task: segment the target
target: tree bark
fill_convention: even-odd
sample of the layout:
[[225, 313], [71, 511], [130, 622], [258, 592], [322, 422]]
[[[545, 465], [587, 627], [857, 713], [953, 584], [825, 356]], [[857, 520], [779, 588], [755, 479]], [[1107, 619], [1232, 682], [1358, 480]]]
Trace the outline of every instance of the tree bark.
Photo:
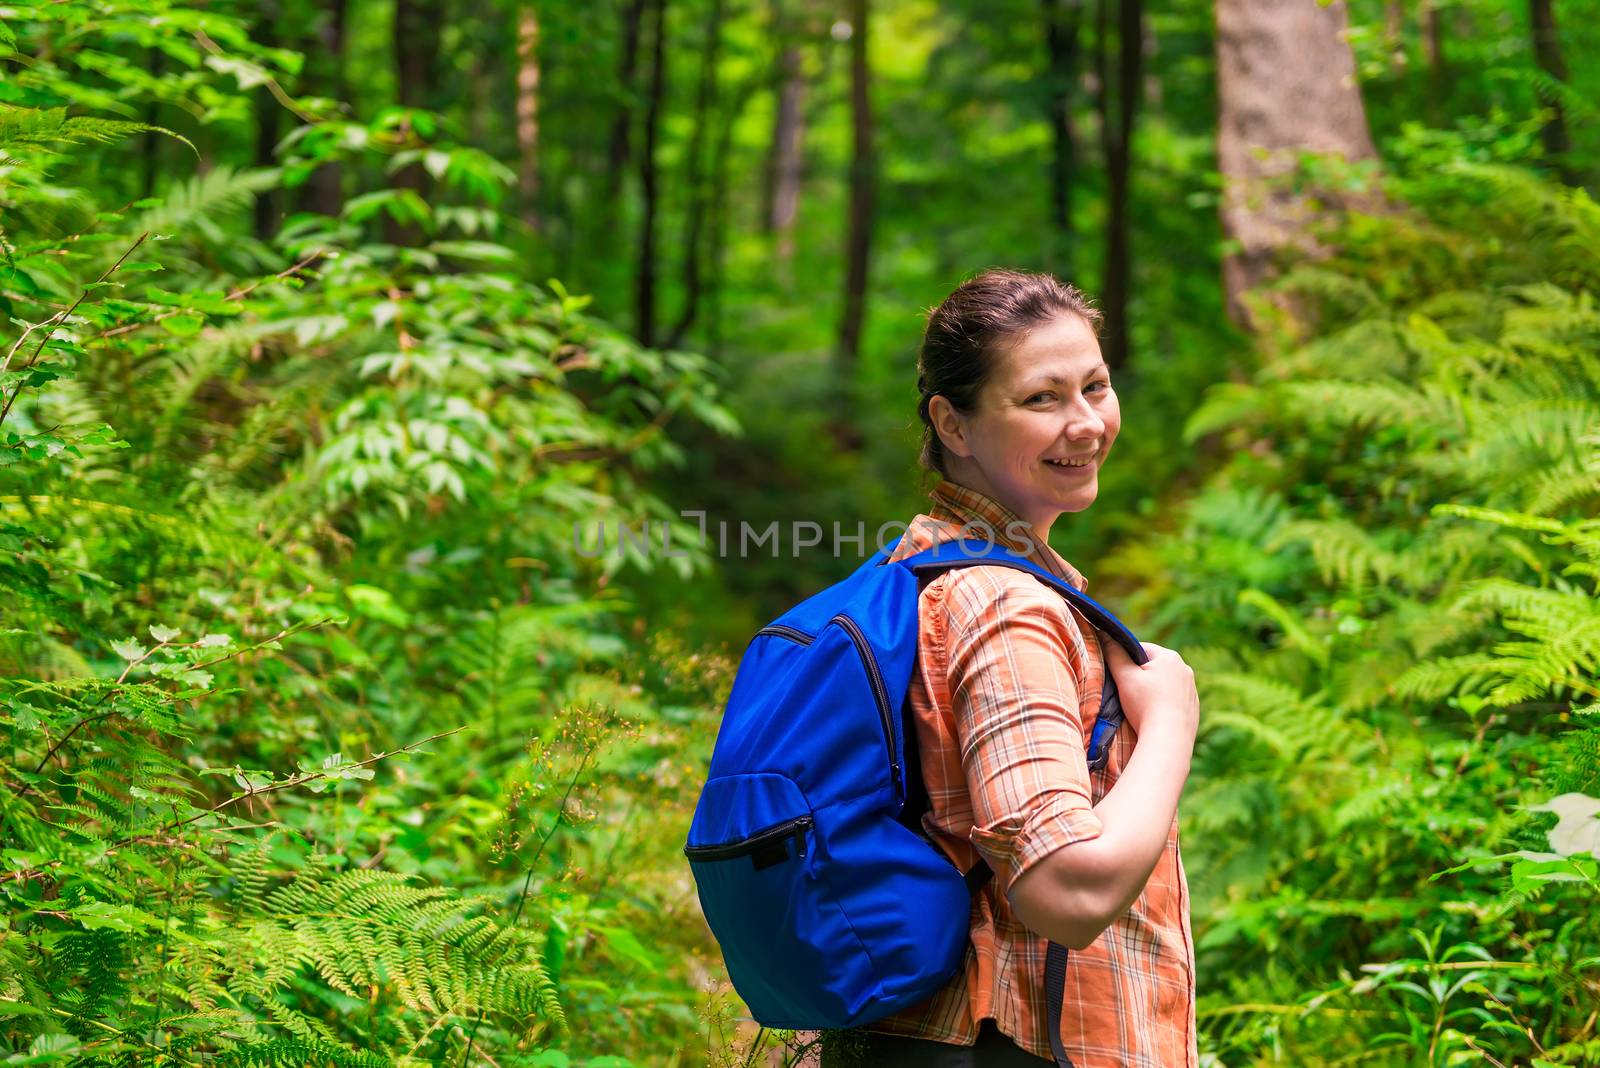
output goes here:
[[1074, 274], [1073, 194], [1077, 168], [1077, 147], [1072, 115], [1073, 93], [1080, 51], [1081, 0], [1041, 0], [1048, 61], [1048, 95], [1046, 111], [1052, 133], [1053, 147], [1050, 196], [1051, 216], [1058, 239], [1058, 249], [1055, 257], [1058, 273], [1069, 278]]
[[785, 45], [780, 62], [781, 80], [779, 88], [772, 147], [769, 207], [766, 217], [767, 230], [776, 236], [776, 255], [782, 262], [791, 260], [794, 253], [794, 225], [798, 212], [803, 169], [804, 100], [806, 87], [802, 67], [802, 54], [798, 45]]
[[[141, 157], [142, 161], [141, 196], [147, 198], [154, 196], [157, 176], [159, 171], [163, 136], [150, 129], [143, 134]], [[160, 78], [164, 70], [165, 54], [158, 48], [153, 47], [148, 50], [147, 61], [147, 70], [152, 79]], [[158, 126], [160, 117], [156, 100], [152, 99], [145, 105], [144, 122], [150, 126]]]
[[1122, 0], [1118, 3], [1117, 64], [1117, 101], [1113, 108], [1109, 90], [1108, 55], [1110, 51], [1108, 0], [1099, 0], [1097, 11], [1097, 73], [1099, 81], [1100, 133], [1107, 174], [1107, 211], [1100, 302], [1104, 317], [1101, 341], [1105, 361], [1114, 370], [1127, 365], [1131, 354], [1127, 327], [1131, 269], [1131, 231], [1129, 212], [1131, 173], [1131, 144], [1142, 84], [1143, 37], [1141, 0]]
[[[1539, 66], [1553, 81], [1565, 84], [1568, 79], [1568, 73], [1561, 50], [1552, 0], [1530, 0], [1530, 21], [1535, 57]], [[1571, 145], [1566, 123], [1563, 104], [1559, 96], [1551, 94], [1547, 102], [1553, 114], [1543, 127], [1541, 133], [1546, 155], [1554, 162], [1565, 180], [1570, 184], [1577, 184], [1575, 175], [1567, 158]]]
[[871, 228], [873, 219], [875, 166], [868, 52], [869, 15], [868, 0], [850, 0], [850, 71], [853, 151], [849, 177], [849, 197], [844, 298], [837, 350], [835, 385], [848, 413], [854, 393], [854, 384], [864, 323], [869, 267]]
[[[441, 0], [395, 0], [393, 36], [398, 100], [403, 107], [427, 108], [435, 103], [438, 82], [437, 73], [438, 35], [443, 16]], [[404, 167], [392, 177], [392, 186], [402, 189], [410, 189], [425, 197], [427, 174], [419, 161]], [[401, 224], [386, 215], [385, 220], [386, 238], [392, 244], [411, 245], [420, 244], [422, 233], [414, 224]]]
[[655, 345], [656, 291], [656, 252], [655, 247], [658, 195], [658, 173], [656, 154], [666, 75], [666, 0], [652, 0], [649, 6], [652, 25], [651, 56], [643, 140], [639, 160], [642, 195], [642, 217], [640, 222], [636, 284], [636, 337], [646, 347]]
[[713, 153], [713, 165], [708, 213], [708, 276], [705, 287], [708, 351], [713, 358], [721, 359], [723, 338], [722, 282], [726, 274], [725, 261], [728, 213], [727, 206], [734, 130], [749, 102], [766, 82], [765, 78], [757, 74], [746, 78], [722, 116], [717, 141]]
[[518, 181], [523, 221], [530, 231], [537, 232], [540, 228], [537, 198], [539, 187], [539, 102], [540, 66], [538, 57], [539, 27], [538, 17], [531, 0], [524, 0], [517, 16], [516, 136], [519, 154]]
[[[256, 128], [255, 166], [268, 169], [275, 164], [275, 148], [280, 138], [280, 105], [264, 85], [254, 92], [254, 109], [257, 121]], [[280, 214], [277, 189], [267, 189], [256, 193], [254, 205], [254, 231], [257, 238], [264, 241], [277, 232]], [[277, 28], [280, 12], [277, 0], [267, 0], [260, 7], [260, 18], [255, 28], [254, 38], [262, 47], [273, 48], [279, 44]]]
[[639, 41], [647, 0], [629, 0], [621, 13], [620, 35], [622, 42], [618, 73], [619, 103], [612, 122], [608, 153], [607, 181], [604, 202], [611, 205], [622, 188], [624, 174], [630, 158], [634, 87], [637, 69]]
[[[319, 52], [315, 66], [319, 69], [319, 85], [323, 94], [333, 100], [344, 101], [347, 97], [344, 75], [344, 60], [346, 36], [346, 0], [325, 0], [325, 17], [318, 24]], [[343, 207], [343, 170], [339, 163], [325, 163], [317, 168], [308, 179], [303, 196], [303, 205], [306, 210], [336, 217]]]
[[686, 182], [689, 199], [685, 216], [683, 241], [684, 257], [684, 303], [679, 317], [668, 336], [665, 347], [676, 348], [697, 318], [700, 309], [705, 251], [705, 226], [710, 194], [705, 175], [704, 157], [717, 95], [717, 70], [723, 13], [723, 0], [709, 0], [704, 32], [705, 36], [704, 49], [695, 103], [695, 120], [688, 152]]
[[[1225, 182], [1220, 213], [1225, 234], [1239, 249], [1224, 258], [1223, 274], [1230, 316], [1241, 325], [1251, 325], [1243, 294], [1269, 278], [1276, 254], [1289, 247], [1312, 250], [1306, 227], [1312, 216], [1305, 198], [1274, 182], [1294, 170], [1299, 152], [1333, 153], [1352, 160], [1375, 158], [1358, 84], [1353, 56], [1345, 38], [1348, 22], [1344, 0], [1325, 5], [1307, 0], [1217, 0], [1217, 64], [1219, 88], [1219, 165]], [[1327, 190], [1322, 199], [1338, 203], [1337, 195]]]
[[1435, 126], [1444, 125], [1445, 99], [1449, 89], [1448, 63], [1444, 49], [1444, 33], [1438, 0], [1421, 0], [1423, 42], [1427, 73], [1427, 83], [1424, 95], [1424, 111], [1429, 124]]

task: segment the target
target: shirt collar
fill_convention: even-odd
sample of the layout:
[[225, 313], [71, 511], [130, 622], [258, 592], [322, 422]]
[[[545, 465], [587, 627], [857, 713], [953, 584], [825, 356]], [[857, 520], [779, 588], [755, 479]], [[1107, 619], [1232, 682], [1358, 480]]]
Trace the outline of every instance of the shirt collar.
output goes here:
[[1051, 547], [1039, 540], [1033, 527], [1009, 509], [987, 495], [945, 478], [936, 483], [929, 495], [934, 504], [930, 517], [973, 529], [972, 535], [981, 539], [989, 538], [1030, 558], [1080, 591], [1087, 589], [1087, 580]]

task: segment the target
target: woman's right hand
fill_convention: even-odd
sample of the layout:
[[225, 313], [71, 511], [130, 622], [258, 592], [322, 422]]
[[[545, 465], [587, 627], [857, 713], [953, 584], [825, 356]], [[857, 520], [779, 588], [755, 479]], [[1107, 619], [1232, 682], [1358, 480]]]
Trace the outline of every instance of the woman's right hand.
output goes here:
[[1193, 671], [1176, 651], [1151, 643], [1141, 643], [1149, 656], [1148, 663], [1141, 665], [1135, 664], [1127, 652], [1116, 641], [1107, 641], [1107, 663], [1115, 681], [1123, 710], [1127, 720], [1140, 736], [1150, 734], [1166, 737], [1183, 737], [1192, 742], [1198, 727], [1199, 703]]

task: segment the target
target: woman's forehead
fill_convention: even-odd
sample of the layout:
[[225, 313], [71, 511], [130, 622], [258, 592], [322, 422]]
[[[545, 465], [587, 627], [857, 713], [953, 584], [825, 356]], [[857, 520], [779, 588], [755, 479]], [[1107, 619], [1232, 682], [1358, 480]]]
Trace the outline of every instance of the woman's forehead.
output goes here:
[[999, 352], [993, 371], [996, 377], [1012, 381], [1036, 378], [1042, 379], [1079, 380], [1105, 367], [1098, 341], [1089, 325], [1079, 316], [1067, 314], [1033, 329]]

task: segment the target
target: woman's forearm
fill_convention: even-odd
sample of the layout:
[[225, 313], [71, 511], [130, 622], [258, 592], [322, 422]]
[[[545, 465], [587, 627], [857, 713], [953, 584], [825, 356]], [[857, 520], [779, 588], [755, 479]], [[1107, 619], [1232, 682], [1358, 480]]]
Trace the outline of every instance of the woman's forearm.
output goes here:
[[1067, 846], [1043, 859], [1014, 882], [1008, 895], [1014, 910], [1027, 927], [1073, 948], [1083, 948], [1129, 907], [1143, 889], [1166, 844], [1190, 765], [1193, 738], [1153, 733], [1138, 739], [1133, 753], [1116, 782], [1094, 809], [1103, 826], [1099, 837]]

